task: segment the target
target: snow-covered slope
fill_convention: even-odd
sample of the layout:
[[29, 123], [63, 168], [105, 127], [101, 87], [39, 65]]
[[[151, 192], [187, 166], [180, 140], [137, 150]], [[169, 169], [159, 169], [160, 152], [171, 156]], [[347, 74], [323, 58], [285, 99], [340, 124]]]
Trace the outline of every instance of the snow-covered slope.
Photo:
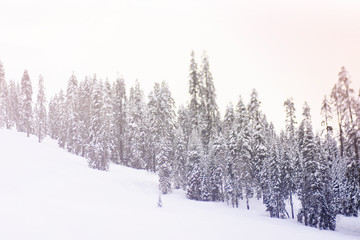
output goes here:
[[322, 239], [330, 240], [341, 239], [360, 239], [360, 220], [353, 218], [338, 218], [338, 230], [334, 232], [305, 227], [294, 220], [269, 219], [262, 204], [252, 199], [251, 204], [252, 210], [246, 211], [242, 202], [239, 209], [234, 209], [223, 203], [187, 201], [184, 191], [178, 191], [163, 197], [163, 208], [157, 208], [158, 195], [157, 184], [157, 175], [112, 164], [109, 172], [102, 172], [88, 168], [86, 159], [68, 153], [58, 147], [55, 141], [46, 138], [40, 145], [34, 137], [28, 138], [22, 133], [0, 129], [0, 239], [85, 239], [198, 239]]

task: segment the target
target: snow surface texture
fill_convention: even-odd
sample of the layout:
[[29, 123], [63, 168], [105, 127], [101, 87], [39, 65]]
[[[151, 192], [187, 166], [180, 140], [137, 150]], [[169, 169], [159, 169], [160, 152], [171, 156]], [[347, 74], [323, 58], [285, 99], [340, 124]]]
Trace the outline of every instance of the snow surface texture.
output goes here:
[[158, 239], [282, 239], [286, 240], [321, 239], [331, 240], [340, 239], [360, 239], [360, 218], [337, 217], [337, 231], [323, 231], [305, 226], [291, 219], [285, 220], [270, 218], [260, 201], [251, 200], [251, 210], [247, 212], [244, 202], [240, 203], [240, 209], [234, 209], [224, 203], [202, 202], [187, 200], [183, 191], [177, 190], [173, 193], [162, 197], [163, 208], [158, 208], [158, 177], [154, 174], [121, 166], [111, 165], [109, 173], [88, 168], [86, 159], [73, 155], [58, 147], [56, 142], [47, 138], [40, 145], [35, 137], [28, 138], [22, 133], [0, 129], [0, 136], [0, 239], [48, 239], [85, 239]]

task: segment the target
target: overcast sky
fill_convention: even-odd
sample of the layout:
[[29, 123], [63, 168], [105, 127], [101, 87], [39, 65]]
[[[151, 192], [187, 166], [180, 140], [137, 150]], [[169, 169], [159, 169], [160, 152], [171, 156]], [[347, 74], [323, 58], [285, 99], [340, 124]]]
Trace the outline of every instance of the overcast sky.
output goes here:
[[278, 130], [283, 127], [285, 118], [283, 103], [288, 97], [293, 97], [300, 116], [304, 100], [308, 101], [311, 108], [315, 128], [320, 128], [320, 105], [324, 95], [328, 94], [337, 80], [337, 74], [342, 66], [348, 68], [355, 90], [360, 88], [360, 1], [314, 1], [238, 1], [222, 0], [216, 1], [194, 0], [172, 1], [167, 0], [122, 1], [118, 0], [80, 1], [55, 1], [43, 0], [34, 1], [0, 0], [0, 59], [4, 65], [7, 79], [20, 80], [24, 70], [28, 69], [35, 90], [40, 73], [44, 76], [48, 97], [64, 87], [74, 70], [79, 81], [95, 73], [100, 78], [114, 81], [118, 75], [124, 76], [127, 86], [131, 86], [138, 79], [147, 96], [155, 81], [167, 81], [178, 106], [188, 101], [188, 81], [190, 54], [193, 49], [199, 59], [205, 49], [210, 58], [210, 69], [213, 74], [219, 105], [222, 115], [229, 101], [236, 103], [240, 94], [247, 103], [251, 89], [256, 88], [264, 111], [270, 121], [273, 121]]

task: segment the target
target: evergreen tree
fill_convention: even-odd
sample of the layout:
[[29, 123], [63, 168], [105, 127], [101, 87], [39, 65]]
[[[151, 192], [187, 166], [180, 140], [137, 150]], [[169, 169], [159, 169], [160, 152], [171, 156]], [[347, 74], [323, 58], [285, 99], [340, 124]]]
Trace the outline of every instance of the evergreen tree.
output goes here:
[[174, 132], [175, 120], [174, 101], [166, 83], [163, 81], [161, 85], [156, 83], [154, 87], [154, 91], [150, 94], [148, 107], [149, 115], [149, 124], [152, 146], [152, 150], [155, 157], [155, 161], [157, 165], [160, 182], [161, 191], [165, 194], [171, 191], [171, 169], [172, 161]]
[[124, 164], [125, 152], [125, 139], [126, 117], [126, 90], [124, 80], [123, 78], [118, 78], [115, 82], [113, 88], [113, 99], [114, 121], [114, 142], [115, 148], [113, 154], [113, 161], [118, 164], [120, 163]]
[[91, 107], [93, 88], [96, 84], [97, 80], [96, 81], [96, 76], [92, 77], [94, 78], [86, 77], [84, 81], [80, 82], [79, 86], [78, 99], [79, 99], [78, 106], [78, 125], [79, 135], [80, 155], [85, 157], [89, 153], [90, 139], [89, 130], [91, 126]]
[[318, 199], [318, 203], [319, 213], [318, 211], [319, 224], [318, 225], [319, 229], [330, 230], [335, 230], [336, 224], [336, 208], [334, 205], [334, 195], [333, 182], [331, 170], [332, 163], [329, 158], [325, 148], [322, 144], [318, 135], [316, 138], [316, 142], [318, 150], [319, 163], [320, 181], [320, 195]]
[[32, 125], [33, 123], [32, 102], [32, 87], [29, 75], [28, 74], [27, 70], [25, 70], [22, 78], [21, 85], [21, 102], [20, 121], [19, 130], [23, 132], [26, 132], [28, 138], [33, 131]]
[[174, 157], [173, 172], [173, 176], [174, 188], [177, 189], [182, 188], [184, 191], [186, 188], [186, 163], [187, 155], [186, 142], [185, 135], [181, 127], [177, 127], [176, 132], [175, 130], [174, 147]]
[[[227, 148], [222, 134], [220, 133], [213, 141], [211, 145], [210, 157], [209, 170], [209, 177], [210, 175], [209, 183], [209, 187], [212, 201], [224, 201], [225, 174], [225, 170], [226, 156], [228, 156]], [[229, 196], [233, 193], [230, 191]], [[229, 187], [232, 185], [230, 183]]]
[[310, 109], [305, 103], [304, 110], [304, 117], [305, 115], [304, 124], [305, 128], [302, 154], [303, 160], [303, 171], [302, 173], [303, 179], [301, 183], [301, 187], [299, 196], [302, 206], [302, 208], [298, 215], [298, 221], [303, 222], [306, 226], [317, 227], [321, 229], [328, 229], [335, 230], [335, 214], [333, 206], [332, 183], [329, 164], [326, 160], [324, 151], [323, 152], [319, 137], [314, 137], [312, 130], [310, 114]]
[[346, 191], [343, 197], [344, 199], [342, 209], [342, 213], [347, 216], [358, 216], [359, 198], [359, 192], [360, 172], [358, 135], [359, 135], [354, 119], [354, 90], [350, 87], [351, 82], [346, 70], [343, 66], [339, 75], [339, 80], [332, 90], [331, 97], [336, 110], [339, 129], [340, 153], [341, 157], [347, 162], [346, 179]]
[[200, 77], [201, 78], [200, 82], [204, 84], [201, 90], [201, 95], [204, 107], [201, 117], [202, 119], [201, 133], [202, 139], [206, 155], [208, 152], [208, 143], [213, 137], [216, 133], [218, 129], [220, 120], [218, 108], [216, 101], [216, 97], [215, 88], [212, 75], [210, 71], [208, 57], [204, 51], [202, 58], [202, 63]]
[[104, 126], [104, 118], [103, 114], [104, 104], [104, 89], [103, 84], [100, 80], [100, 82], [96, 82], [92, 96], [91, 107], [91, 118], [90, 137], [89, 160], [89, 167], [100, 170], [107, 171], [109, 168], [109, 158], [107, 158], [107, 148], [106, 143], [104, 140], [104, 133], [105, 135]]
[[[130, 88], [130, 92], [129, 101], [127, 107], [127, 126], [125, 134], [126, 134], [126, 142], [127, 144], [126, 149], [127, 156], [125, 164], [134, 168], [141, 169], [147, 168], [146, 163], [146, 137], [148, 128], [146, 124], [147, 124], [147, 109], [143, 99], [143, 92], [140, 87], [140, 84], [136, 80], [135, 86]], [[156, 163], [153, 163], [154, 168], [155, 170]]]
[[63, 90], [60, 90], [60, 91], [57, 98], [57, 104], [56, 102], [57, 108], [57, 117], [55, 121], [55, 128], [57, 128], [58, 134], [58, 143], [61, 148], [65, 148], [67, 140], [66, 123], [66, 102], [65, 96]]
[[35, 107], [35, 132], [38, 137], [38, 141], [41, 142], [47, 134], [47, 118], [46, 103], [46, 99], [44, 87], [44, 80], [42, 76], [40, 75], [39, 79], [37, 101]]
[[327, 98], [327, 96], [325, 95], [322, 103], [321, 110], [321, 115], [323, 116], [323, 120], [321, 123], [323, 127], [324, 125], [327, 132], [328, 132], [333, 130], [332, 125], [331, 127], [330, 123], [332, 119], [332, 111], [331, 104]]
[[254, 178], [253, 179], [256, 189], [256, 193], [258, 200], [261, 196], [261, 192], [262, 184], [261, 173], [263, 170], [263, 162], [266, 156], [266, 145], [264, 133], [264, 124], [265, 124], [263, 116], [260, 110], [260, 102], [258, 99], [258, 95], [255, 89], [251, 93], [250, 103], [248, 105], [249, 127], [249, 136], [250, 136], [248, 144], [248, 149], [251, 161], [250, 164], [250, 168], [251, 174]]
[[187, 179], [186, 196], [190, 199], [197, 200], [201, 200], [201, 194], [202, 171], [200, 165], [204, 156], [201, 143], [200, 138], [194, 130], [190, 137], [189, 142], [189, 146], [187, 160]]
[[280, 144], [278, 139], [274, 139], [274, 143], [270, 148], [270, 153], [268, 157], [265, 162], [266, 170], [267, 174], [266, 175], [267, 178], [269, 191], [267, 192], [266, 201], [265, 200], [267, 211], [269, 211], [271, 217], [282, 218], [287, 218], [287, 213], [285, 207], [285, 194], [286, 189], [284, 188], [286, 183], [286, 179], [287, 175], [283, 174], [287, 171], [284, 171], [283, 162], [289, 162], [290, 159], [287, 156], [285, 151], [282, 156], [280, 148]]
[[78, 96], [78, 82], [75, 75], [73, 73], [68, 82], [66, 94], [66, 130], [67, 138], [66, 147], [68, 151], [72, 153], [79, 154], [80, 152], [80, 148], [79, 144], [80, 142], [79, 125], [79, 121], [78, 112], [79, 114], [78, 105], [79, 101]]
[[6, 117], [7, 117], [6, 111], [7, 97], [7, 86], [5, 78], [5, 74], [2, 62], [0, 60], [0, 127], [4, 127], [5, 126], [7, 121]]
[[296, 121], [295, 108], [294, 103], [292, 99], [287, 99], [284, 103], [286, 114], [286, 142], [282, 143], [287, 147], [283, 148], [285, 152], [283, 162], [284, 169], [283, 167], [284, 174], [287, 178], [285, 182], [286, 186], [285, 185], [287, 195], [290, 199], [291, 213], [293, 219], [294, 217], [293, 201], [292, 196], [294, 192], [295, 194], [296, 188], [296, 181], [301, 177], [297, 174], [301, 172], [299, 161], [300, 158], [296, 146], [296, 133], [295, 126], [297, 122]]
[[193, 50], [191, 53], [190, 69], [189, 67], [190, 72], [189, 77], [189, 93], [191, 97], [189, 107], [191, 124], [193, 129], [197, 129], [198, 126], [200, 122], [201, 104], [202, 84], [197, 67], [197, 64], [195, 58], [195, 54]]
[[58, 107], [57, 103], [58, 99], [57, 93], [55, 96], [50, 99], [49, 104], [49, 108], [48, 106], [49, 111], [48, 116], [48, 120], [47, 124], [48, 128], [49, 136], [54, 139], [58, 139], [59, 135], [59, 130], [57, 124], [58, 115], [59, 115]]
[[298, 214], [298, 222], [304, 222], [305, 225], [315, 227], [318, 223], [316, 212], [318, 211], [316, 204], [316, 198], [320, 196], [319, 181], [317, 177], [319, 173], [317, 158], [317, 151], [316, 147], [309, 114], [310, 110], [306, 102], [304, 106], [304, 111], [303, 115], [305, 116], [304, 123], [304, 134], [302, 154], [303, 164], [302, 179], [300, 192], [299, 196], [302, 206], [302, 208]]
[[19, 102], [20, 95], [20, 91], [19, 87], [14, 81], [10, 81], [8, 87], [7, 106], [7, 113], [8, 127], [11, 128], [17, 125], [19, 121], [20, 105], [20, 100]]
[[112, 95], [112, 89], [110, 84], [108, 80], [106, 80], [103, 87], [103, 99], [102, 118], [103, 128], [102, 132], [103, 136], [104, 154], [104, 158], [108, 160], [108, 161], [112, 158], [112, 154], [115, 150], [114, 138], [113, 137], [114, 121]]

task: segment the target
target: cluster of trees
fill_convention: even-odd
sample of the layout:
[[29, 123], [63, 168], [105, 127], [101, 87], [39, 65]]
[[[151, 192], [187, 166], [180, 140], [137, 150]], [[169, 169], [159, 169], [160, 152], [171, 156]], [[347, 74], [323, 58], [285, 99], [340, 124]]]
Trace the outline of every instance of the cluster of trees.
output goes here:
[[[137, 80], [127, 96], [124, 80], [120, 78], [113, 82], [98, 80], [95, 76], [86, 78], [79, 82], [74, 74], [69, 79], [66, 92], [61, 90], [47, 102], [44, 92], [43, 79], [40, 75], [36, 104], [32, 103], [32, 89], [29, 74], [25, 71], [20, 85], [12, 81], [6, 83], [2, 64], [0, 64], [0, 126], [37, 135], [40, 142], [46, 136], [56, 139], [61, 147], [72, 153], [86, 157], [91, 168], [108, 171], [110, 162], [158, 173], [160, 193], [165, 194], [171, 192], [171, 188], [184, 189], [189, 199], [205, 201], [224, 201], [237, 208], [240, 200], [244, 200], [249, 210], [251, 197], [261, 198], [272, 218], [295, 218], [293, 207], [293, 199], [295, 195], [300, 199], [302, 207], [297, 216], [298, 221], [312, 227], [334, 230], [336, 225], [336, 215], [357, 216], [360, 205], [360, 176], [359, 153], [360, 121], [360, 100], [352, 88], [347, 71], [342, 68], [337, 82], [331, 92], [330, 97], [325, 97], [321, 109], [324, 129], [318, 135], [313, 132], [309, 105], [304, 104], [302, 118], [299, 125], [296, 118], [296, 110], [292, 98], [284, 101], [284, 109], [286, 113], [285, 128], [278, 134], [261, 110], [261, 103], [255, 90], [251, 93], [249, 102], [245, 104], [241, 97], [235, 107], [230, 103], [221, 119], [216, 101], [215, 89], [207, 55], [203, 54], [199, 68], [192, 51], [189, 72], [189, 87], [190, 101], [187, 106], [181, 106], [175, 112], [175, 103], [165, 82], [155, 84], [146, 101], [140, 85]], [[290, 215], [286, 209], [286, 200], [290, 203]]]

